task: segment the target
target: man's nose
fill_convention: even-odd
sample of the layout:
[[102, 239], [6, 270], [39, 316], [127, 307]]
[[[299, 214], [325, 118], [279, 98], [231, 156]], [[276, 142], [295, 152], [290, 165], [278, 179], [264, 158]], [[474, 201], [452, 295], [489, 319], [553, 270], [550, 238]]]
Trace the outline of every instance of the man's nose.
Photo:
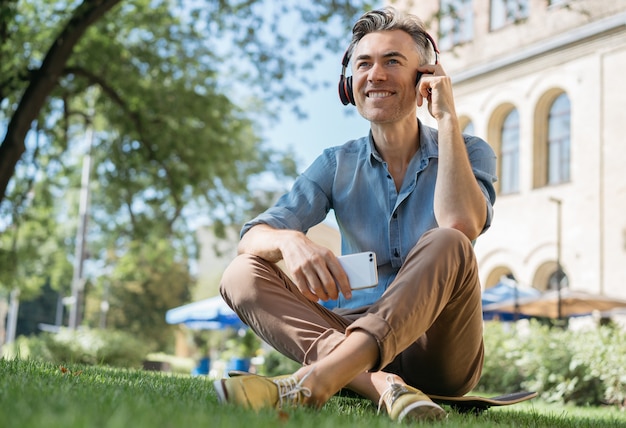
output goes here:
[[369, 71], [368, 78], [369, 81], [378, 81], [385, 80], [386, 78], [386, 73], [382, 64], [376, 63], [374, 63], [370, 69]]

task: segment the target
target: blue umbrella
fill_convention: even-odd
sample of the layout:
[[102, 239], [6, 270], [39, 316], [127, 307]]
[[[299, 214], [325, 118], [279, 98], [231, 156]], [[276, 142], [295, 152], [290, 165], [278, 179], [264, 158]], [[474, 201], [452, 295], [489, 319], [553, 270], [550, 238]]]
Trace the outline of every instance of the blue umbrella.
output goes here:
[[212, 298], [206, 299], [178, 307], [168, 310], [165, 317], [168, 324], [183, 324], [192, 329], [199, 330], [217, 330], [227, 328], [241, 328], [246, 326], [237, 315], [226, 303], [220, 295]]
[[533, 297], [537, 297], [541, 295], [540, 291], [534, 288], [519, 285], [513, 281], [501, 281], [494, 286], [486, 289], [485, 289], [482, 295], [482, 302], [483, 306], [494, 303], [499, 303], [508, 300], [513, 300], [517, 295], [517, 299]]
[[485, 289], [482, 295], [483, 315], [483, 319], [488, 320], [496, 318], [503, 321], [510, 321], [528, 317], [519, 313], [519, 310], [506, 311], [500, 310], [489, 310], [496, 304], [508, 301], [512, 301], [515, 307], [515, 302], [519, 302], [521, 299], [536, 298], [540, 296], [541, 292], [534, 288], [520, 285], [512, 280], [502, 279], [499, 283], [492, 287]]

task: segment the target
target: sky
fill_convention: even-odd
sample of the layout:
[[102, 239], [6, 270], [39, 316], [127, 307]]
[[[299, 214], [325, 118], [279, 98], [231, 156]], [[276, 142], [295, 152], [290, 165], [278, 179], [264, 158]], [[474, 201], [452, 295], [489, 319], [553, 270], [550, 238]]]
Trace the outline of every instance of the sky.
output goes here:
[[369, 123], [358, 114], [356, 107], [352, 105], [344, 106], [341, 102], [338, 95], [338, 83], [341, 70], [341, 61], [343, 53], [329, 53], [323, 60], [319, 62], [317, 68], [308, 72], [315, 74], [317, 79], [332, 82], [326, 87], [321, 85], [316, 89], [304, 93], [297, 103], [308, 116], [305, 120], [299, 119], [286, 108], [280, 116], [279, 122], [267, 130], [264, 134], [269, 144], [273, 147], [281, 149], [292, 148], [298, 161], [299, 171], [303, 171], [325, 148], [340, 145], [350, 140], [366, 135], [369, 131]]
[[[318, 79], [332, 82], [328, 85], [320, 85], [315, 89], [308, 92], [304, 92], [298, 102], [301, 108], [307, 115], [307, 119], [298, 119], [287, 107], [281, 114], [278, 122], [269, 128], [264, 134], [268, 144], [277, 149], [292, 149], [298, 163], [298, 172], [304, 171], [322, 152], [325, 148], [340, 145], [350, 140], [369, 134], [369, 122], [359, 115], [354, 105], [343, 106], [338, 95], [338, 83], [341, 72], [341, 61], [343, 53], [329, 53], [318, 65], [311, 73], [315, 73]], [[323, 223], [337, 227], [332, 210]]]

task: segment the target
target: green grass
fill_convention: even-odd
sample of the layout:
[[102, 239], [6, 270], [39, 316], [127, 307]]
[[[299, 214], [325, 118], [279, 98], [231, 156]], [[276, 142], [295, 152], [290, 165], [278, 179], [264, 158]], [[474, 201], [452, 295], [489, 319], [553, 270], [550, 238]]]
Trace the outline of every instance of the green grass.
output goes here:
[[[205, 378], [132, 370], [124, 370], [99, 367], [69, 365], [62, 367], [38, 362], [15, 360], [0, 360], [0, 427], [32, 428], [59, 427], [67, 428], [102, 427], [112, 428], [197, 427], [215, 428], [220, 427], [272, 428], [277, 427], [317, 428], [354, 427], [398, 427], [384, 415], [377, 415], [375, 406], [365, 400], [335, 397], [320, 410], [304, 409], [291, 409], [284, 411], [266, 410], [258, 414], [235, 407], [219, 405], [211, 382]], [[459, 414], [451, 410], [447, 422], [422, 424], [422, 426], [477, 427], [626, 427], [626, 414], [615, 407], [599, 408], [578, 408], [549, 405], [536, 400], [504, 408], [492, 409], [478, 416]]]

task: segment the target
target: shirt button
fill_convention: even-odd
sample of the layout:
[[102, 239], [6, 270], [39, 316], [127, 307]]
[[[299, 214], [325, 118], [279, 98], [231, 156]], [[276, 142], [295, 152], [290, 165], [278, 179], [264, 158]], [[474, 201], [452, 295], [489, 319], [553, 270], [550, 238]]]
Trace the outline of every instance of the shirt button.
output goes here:
[[394, 249], [394, 257], [399, 257], [399, 253], [398, 249]]
[[391, 175], [387, 175], [388, 180], [389, 179], [392, 179]]

